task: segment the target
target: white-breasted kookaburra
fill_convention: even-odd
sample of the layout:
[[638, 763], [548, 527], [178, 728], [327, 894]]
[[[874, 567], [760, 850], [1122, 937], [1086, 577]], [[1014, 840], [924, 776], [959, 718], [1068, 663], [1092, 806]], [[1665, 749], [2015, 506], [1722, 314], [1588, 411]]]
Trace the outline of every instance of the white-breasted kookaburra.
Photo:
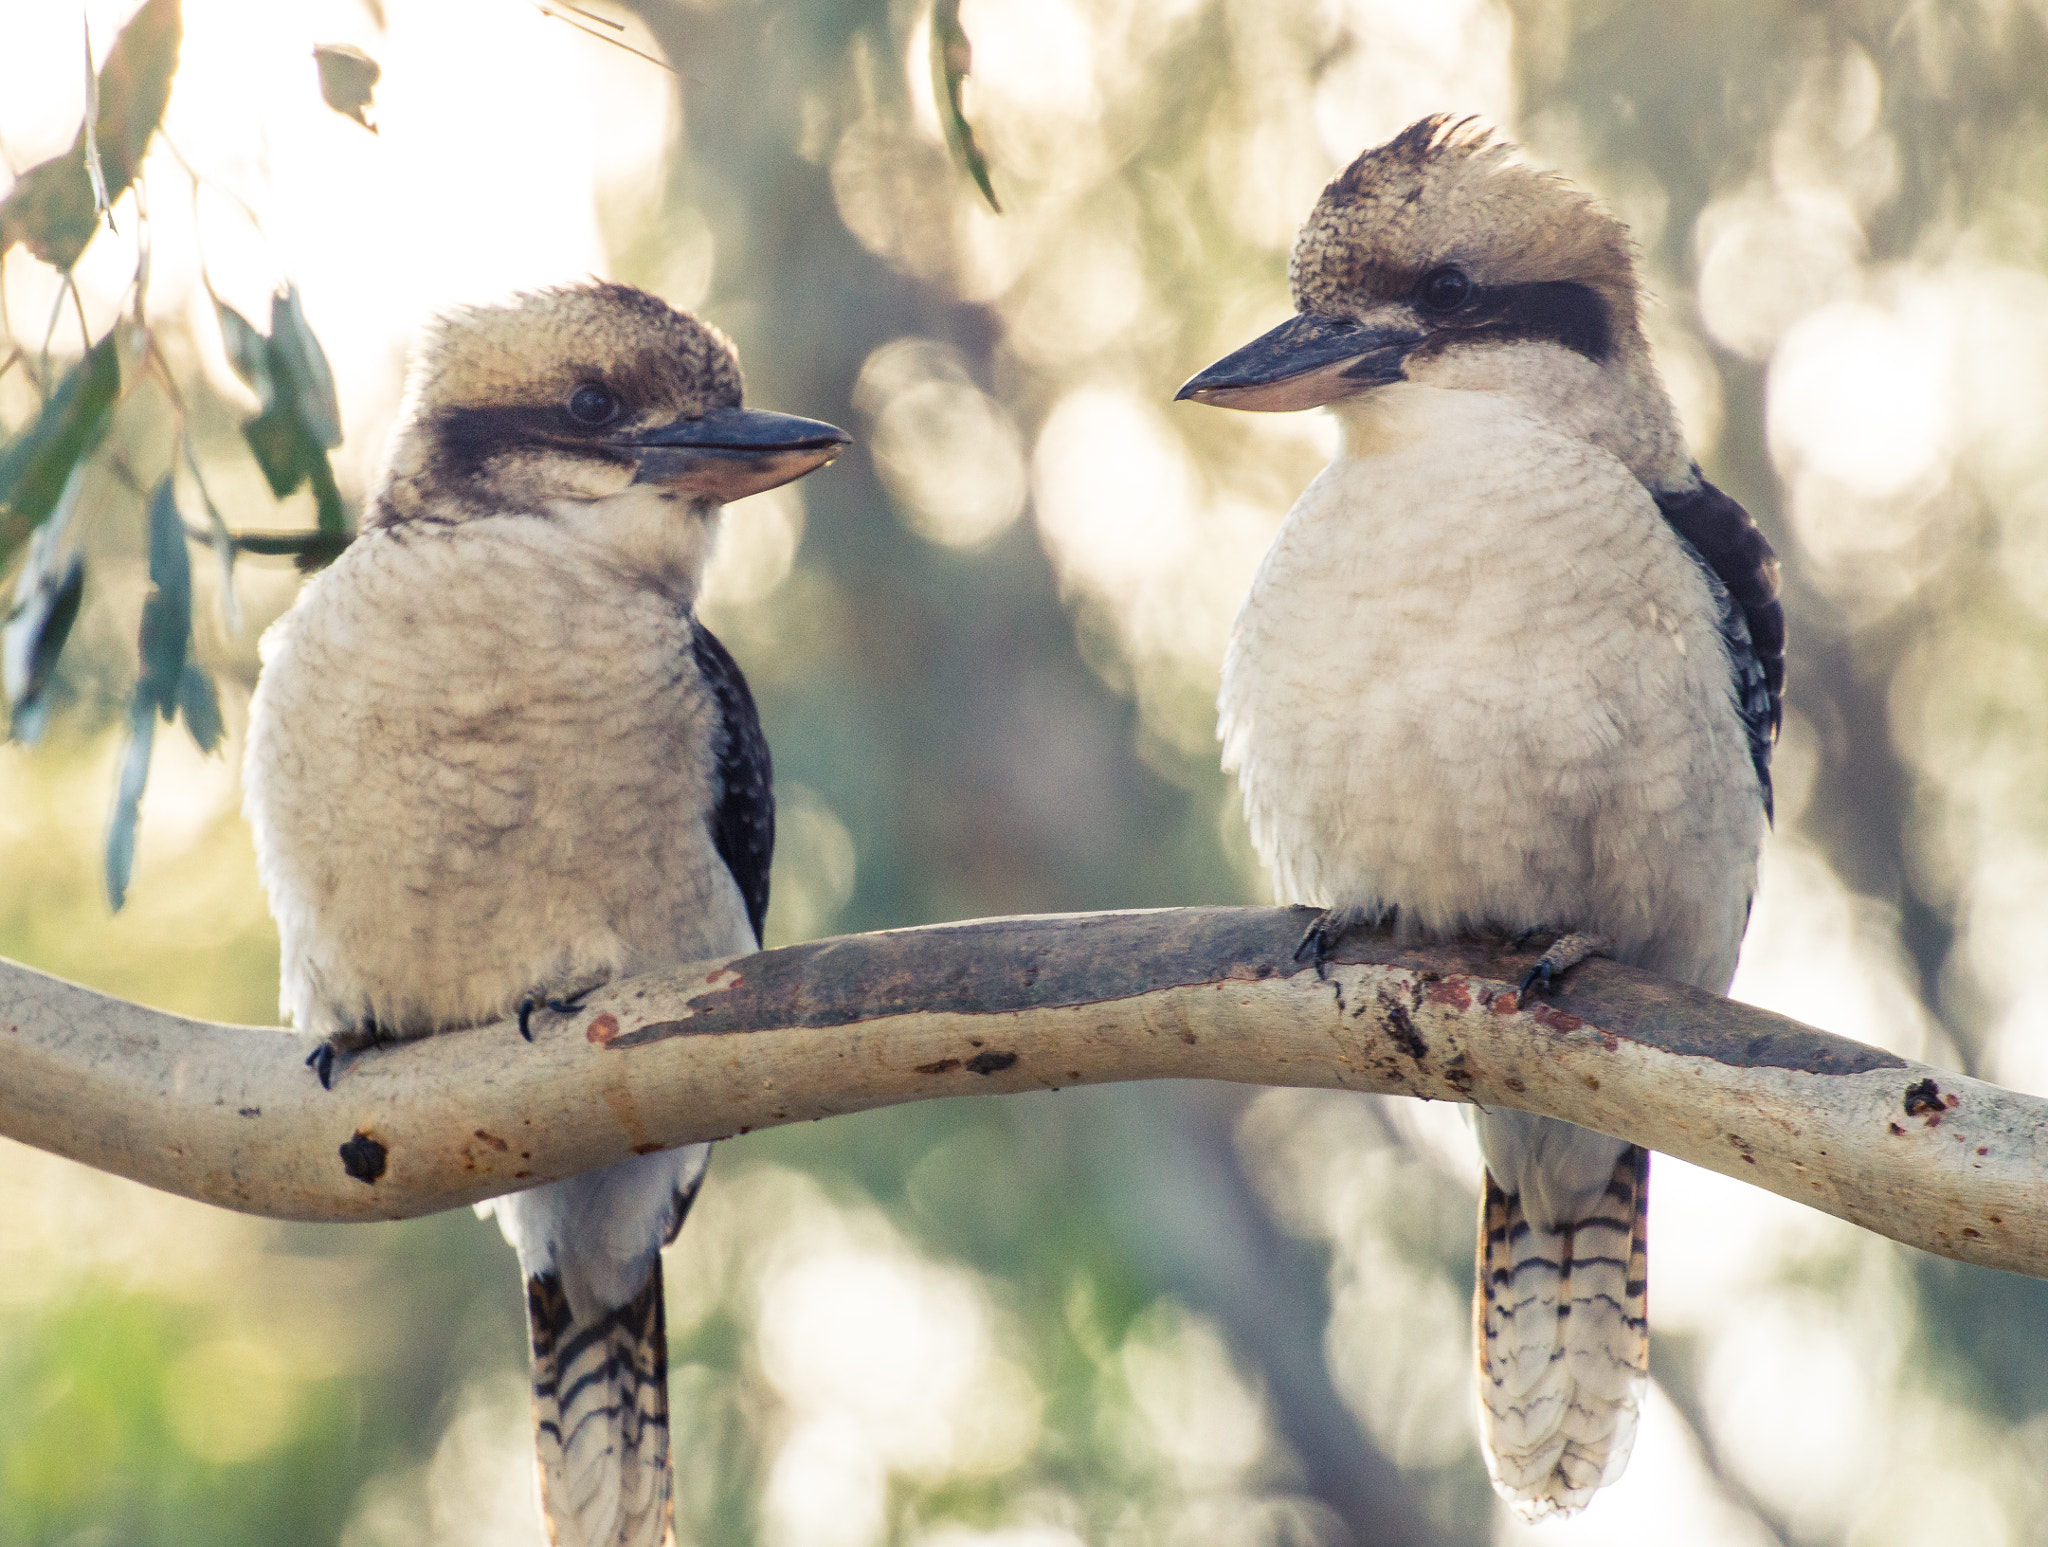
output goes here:
[[[1631, 244], [1620, 222], [1560, 178], [1527, 167], [1483, 131], [1431, 117], [1362, 155], [1328, 186], [1297, 238], [1289, 268], [1297, 316], [1189, 380], [1181, 398], [1268, 412], [1329, 406], [1341, 428], [1340, 451], [1289, 512], [1234, 625], [1219, 695], [1224, 764], [1238, 775], [1252, 836], [1283, 899], [1327, 908], [1304, 946], [1319, 955], [1348, 928], [1389, 918], [1413, 937], [1469, 931], [1564, 932], [1539, 974], [1566, 968], [1590, 947], [1719, 994], [1729, 986], [1746, 924], [1771, 803], [1769, 761], [1780, 719], [1785, 636], [1773, 552], [1741, 507], [1700, 477], [1643, 337]], [[1647, 1371], [1645, 1150], [1550, 1118], [1495, 1109], [1474, 1119], [1485, 1163], [1475, 1308], [1483, 1439], [1494, 1484], [1527, 1517], [1577, 1509], [1625, 1466]]]
[[[312, 1061], [325, 1084], [361, 1049], [555, 1008], [612, 978], [759, 948], [775, 823], [768, 750], [742, 673], [693, 610], [725, 502], [784, 483], [831, 461], [848, 438], [829, 424], [744, 408], [736, 352], [717, 330], [630, 286], [591, 282], [449, 314], [416, 355], [384, 476], [367, 505], [360, 536], [264, 637], [245, 765], [245, 806], [282, 945], [282, 1004], [297, 1026], [326, 1034]], [[551, 1539], [561, 1547], [653, 1547], [673, 1537], [661, 1248], [675, 1235], [705, 1173], [709, 1145], [654, 1153], [487, 1203], [520, 1258], [530, 1319], [539, 1476]]]

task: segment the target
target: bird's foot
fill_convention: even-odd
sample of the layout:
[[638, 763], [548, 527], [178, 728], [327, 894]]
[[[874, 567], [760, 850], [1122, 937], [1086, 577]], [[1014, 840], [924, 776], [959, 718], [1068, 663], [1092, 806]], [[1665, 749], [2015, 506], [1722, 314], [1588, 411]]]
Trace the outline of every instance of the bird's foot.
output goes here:
[[1521, 980], [1517, 991], [1518, 1001], [1530, 998], [1532, 991], [1538, 996], [1548, 993], [1554, 981], [1590, 956], [1612, 956], [1612, 943], [1603, 937], [1589, 933], [1571, 932], [1558, 937], [1529, 968]]
[[1293, 955], [1294, 961], [1312, 960], [1319, 979], [1326, 978], [1328, 959], [1338, 944], [1350, 933], [1377, 921], [1379, 916], [1362, 907], [1348, 906], [1325, 909], [1306, 929]]
[[531, 1043], [533, 1039], [531, 1020], [534, 1013], [543, 1008], [556, 1014], [573, 1014], [581, 1009], [589, 995], [604, 984], [605, 979], [599, 979], [560, 997], [536, 989], [522, 998], [517, 1009], [518, 1028], [523, 1039]]
[[400, 1040], [399, 1035], [381, 1026], [372, 1018], [366, 1018], [354, 1026], [331, 1034], [315, 1047], [305, 1060], [306, 1066], [313, 1069], [323, 1088], [331, 1090], [333, 1073], [337, 1060], [365, 1049]]

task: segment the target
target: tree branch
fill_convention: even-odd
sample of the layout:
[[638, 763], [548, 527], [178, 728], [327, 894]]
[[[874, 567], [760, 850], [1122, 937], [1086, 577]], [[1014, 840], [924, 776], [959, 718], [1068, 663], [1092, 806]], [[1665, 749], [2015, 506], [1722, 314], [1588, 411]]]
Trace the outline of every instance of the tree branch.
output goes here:
[[1303, 909], [1207, 908], [990, 920], [837, 938], [627, 980], [594, 994], [574, 1016], [539, 1015], [532, 1047], [509, 1021], [369, 1052], [340, 1068], [330, 1093], [303, 1066], [310, 1035], [187, 1021], [0, 961], [0, 1134], [171, 1191], [249, 1213], [326, 1222], [417, 1216], [612, 1163], [636, 1152], [921, 1099], [1156, 1078], [1193, 1078], [1385, 1092], [1542, 1111], [1648, 1145], [1945, 1256], [2048, 1278], [2048, 1103], [1911, 1061], [1604, 960], [1578, 966], [1550, 1002], [1520, 1010], [1510, 989], [1532, 954], [1493, 942], [1399, 947], [1383, 934], [1351, 939], [1323, 978], [1291, 957], [1310, 912]]

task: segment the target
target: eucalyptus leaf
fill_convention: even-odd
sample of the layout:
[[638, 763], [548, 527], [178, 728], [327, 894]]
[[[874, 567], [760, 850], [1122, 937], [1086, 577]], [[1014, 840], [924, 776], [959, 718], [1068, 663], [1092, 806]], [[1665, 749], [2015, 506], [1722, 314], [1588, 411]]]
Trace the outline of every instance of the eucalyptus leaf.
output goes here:
[[166, 475], [158, 484], [149, 502], [148, 534], [152, 591], [144, 602], [139, 641], [140, 668], [136, 690], [136, 703], [151, 703], [168, 721], [175, 715], [191, 637], [191, 573], [184, 524], [176, 504], [172, 477]]
[[296, 286], [273, 296], [269, 359], [281, 395], [290, 395], [298, 414], [317, 444], [328, 450], [338, 447], [343, 439], [334, 382], [326, 356], [305, 318]]
[[216, 690], [211, 677], [195, 662], [188, 659], [178, 685], [178, 706], [187, 730], [202, 752], [210, 754], [218, 748], [224, 735], [224, 726]]
[[36, 419], [0, 450], [0, 544], [0, 567], [4, 567], [25, 540], [54, 511], [76, 469], [98, 447], [120, 394], [121, 379], [115, 332], [111, 331], [68, 371]]
[[234, 308], [215, 298], [216, 316], [221, 330], [225, 355], [238, 377], [256, 393], [262, 408], [267, 409], [275, 399], [275, 389], [269, 362], [269, 345], [265, 335]]
[[296, 414], [287, 403], [277, 402], [243, 425], [243, 435], [275, 496], [281, 500], [294, 492], [305, 481], [311, 460], [324, 455]]
[[381, 67], [376, 60], [360, 49], [346, 43], [319, 44], [312, 50], [318, 69], [321, 94], [326, 104], [336, 112], [353, 120], [374, 134], [378, 127], [368, 113], [374, 108], [373, 90], [381, 76]]
[[[98, 105], [66, 151], [23, 172], [0, 203], [0, 254], [22, 241], [36, 257], [61, 269], [71, 269], [96, 231], [98, 209], [120, 198], [131, 184], [167, 102], [182, 39], [181, 0], [146, 0], [115, 40], [95, 80]], [[89, 159], [98, 163], [100, 187], [88, 169]]]
[[141, 686], [129, 709], [127, 738], [123, 749], [113, 809], [110, 818], [104, 858], [104, 876], [110, 907], [117, 912], [121, 909], [132, 872], [140, 804], [146, 783], [155, 727], [154, 705], [143, 697]]
[[325, 451], [316, 449], [308, 469], [316, 501], [318, 530], [330, 540], [347, 539], [348, 533], [346, 508], [333, 473], [331, 463]]
[[52, 514], [36, 529], [0, 634], [0, 688], [9, 707], [9, 735], [24, 744], [37, 741], [48, 716], [51, 699], [46, 692], [59, 654], [77, 614], [84, 583], [84, 560], [76, 556], [63, 563], [68, 528], [81, 496], [85, 467], [75, 467]]
[[987, 160], [977, 143], [963, 106], [964, 83], [972, 68], [972, 46], [959, 20], [960, 0], [935, 0], [931, 22], [931, 64], [934, 92], [951, 150], [972, 178], [993, 211], [1001, 214], [1001, 207], [993, 189]]
[[9, 734], [14, 741], [34, 745], [47, 722], [52, 701], [47, 691], [59, 656], [80, 609], [86, 573], [84, 557], [74, 554], [60, 574], [49, 569], [38, 573], [33, 553], [17, 590], [16, 608], [0, 633], [0, 676], [4, 676], [10, 713]]

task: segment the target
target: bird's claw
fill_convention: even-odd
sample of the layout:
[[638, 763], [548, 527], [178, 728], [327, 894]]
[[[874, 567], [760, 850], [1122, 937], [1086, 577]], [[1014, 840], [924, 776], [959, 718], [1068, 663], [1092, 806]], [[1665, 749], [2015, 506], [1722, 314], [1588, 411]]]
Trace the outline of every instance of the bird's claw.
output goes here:
[[330, 1042], [322, 1040], [306, 1058], [305, 1064], [314, 1070], [323, 1090], [331, 1090], [335, 1052]]
[[543, 1008], [557, 1014], [573, 1014], [582, 1008], [593, 988], [588, 986], [567, 997], [558, 997], [530, 994], [521, 999], [517, 1013], [518, 1029], [523, 1039], [530, 1043], [534, 1040], [530, 1019], [536, 1010]]
[[1293, 954], [1293, 961], [1313, 960], [1319, 980], [1327, 978], [1327, 961], [1333, 944], [1323, 924], [1326, 915], [1320, 915], [1305, 931]]
[[1533, 989], [1538, 998], [1547, 995], [1554, 982], [1588, 957], [1611, 954], [1611, 943], [1603, 937], [1587, 933], [1569, 932], [1558, 937], [1527, 970], [1519, 982], [1517, 993], [1518, 1002], [1528, 998]]
[[1319, 980], [1327, 979], [1328, 962], [1337, 945], [1351, 932], [1373, 922], [1373, 916], [1360, 907], [1334, 907], [1323, 910], [1307, 927], [1292, 956], [1295, 961], [1313, 961]]

